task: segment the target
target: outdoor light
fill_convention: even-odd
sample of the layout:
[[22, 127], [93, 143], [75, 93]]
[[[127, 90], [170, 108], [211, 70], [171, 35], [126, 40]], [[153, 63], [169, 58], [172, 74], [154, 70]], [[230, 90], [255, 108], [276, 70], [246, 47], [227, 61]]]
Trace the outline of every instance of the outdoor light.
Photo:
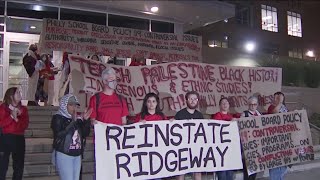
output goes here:
[[0, 23], [0, 26], [5, 26], [5, 24], [4, 23]]
[[39, 5], [34, 5], [32, 9], [36, 11], [43, 11], [43, 7]]
[[36, 26], [30, 26], [30, 29], [36, 29]]
[[155, 13], [158, 12], [159, 8], [155, 6], [151, 8], [151, 12]]
[[251, 42], [249, 42], [245, 44], [245, 48], [248, 52], [252, 52], [255, 48], [255, 43]]
[[224, 22], [227, 23], [228, 21], [228, 19], [224, 19]]
[[314, 57], [314, 52], [312, 50], [308, 50], [306, 54], [306, 55], [310, 57]]

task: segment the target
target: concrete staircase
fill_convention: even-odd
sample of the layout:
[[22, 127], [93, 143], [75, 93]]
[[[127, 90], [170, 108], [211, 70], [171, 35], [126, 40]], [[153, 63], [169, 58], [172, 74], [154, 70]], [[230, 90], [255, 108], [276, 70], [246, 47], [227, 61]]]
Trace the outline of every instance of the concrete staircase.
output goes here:
[[[54, 166], [51, 163], [52, 141], [52, 132], [50, 128], [50, 124], [52, 115], [57, 111], [57, 107], [29, 107], [30, 124], [25, 134], [26, 140], [26, 150], [24, 172], [24, 180], [60, 180]], [[82, 165], [83, 165], [83, 180], [92, 180], [94, 171], [94, 149], [93, 144], [92, 137], [88, 137]], [[11, 159], [9, 167], [7, 174], [7, 180], [12, 179], [12, 164]]]

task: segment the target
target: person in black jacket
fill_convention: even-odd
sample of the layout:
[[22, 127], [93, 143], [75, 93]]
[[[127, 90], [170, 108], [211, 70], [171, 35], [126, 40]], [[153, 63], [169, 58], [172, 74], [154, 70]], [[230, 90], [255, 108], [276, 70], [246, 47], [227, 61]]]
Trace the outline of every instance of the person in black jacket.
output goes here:
[[35, 102], [35, 95], [36, 93], [39, 76], [39, 71], [44, 68], [44, 62], [43, 64], [40, 60], [39, 62], [40, 57], [38, 53], [38, 50], [37, 45], [33, 44], [31, 44], [28, 52], [23, 58], [23, 64], [29, 77], [28, 80], [28, 87], [27, 94], [28, 106], [37, 106], [38, 104], [39, 103]]
[[60, 107], [57, 113], [53, 117], [51, 123], [51, 129], [52, 127], [54, 137], [53, 144], [55, 163], [61, 180], [79, 180], [81, 165], [81, 156], [83, 153], [85, 144], [84, 139], [89, 135], [90, 131], [90, 127], [91, 123], [88, 119], [92, 112], [91, 108], [85, 112], [83, 116], [77, 118], [76, 108], [80, 105], [76, 97], [71, 94], [67, 94], [61, 98], [60, 103]]

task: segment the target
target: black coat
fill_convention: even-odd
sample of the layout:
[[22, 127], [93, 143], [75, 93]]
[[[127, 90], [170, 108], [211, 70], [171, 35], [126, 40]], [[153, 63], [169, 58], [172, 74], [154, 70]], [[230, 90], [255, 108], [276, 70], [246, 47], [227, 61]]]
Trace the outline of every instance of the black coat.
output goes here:
[[[51, 126], [51, 128], [53, 131], [54, 138], [53, 143], [53, 149], [54, 149], [59, 152], [69, 155], [74, 156], [78, 156], [82, 154], [84, 150], [85, 143], [85, 139], [90, 133], [90, 127], [91, 125], [90, 120], [84, 120], [78, 119], [75, 121], [58, 114], [57, 114], [52, 117]], [[78, 154], [71, 154], [69, 148], [72, 143], [72, 139], [73, 135], [77, 129], [80, 136], [81, 146], [81, 152]]]

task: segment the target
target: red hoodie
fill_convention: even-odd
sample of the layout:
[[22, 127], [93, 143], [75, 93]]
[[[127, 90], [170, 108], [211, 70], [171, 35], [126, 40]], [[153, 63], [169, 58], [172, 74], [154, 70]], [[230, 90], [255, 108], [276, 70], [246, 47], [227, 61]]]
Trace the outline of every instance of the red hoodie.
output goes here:
[[8, 106], [3, 103], [3, 104], [0, 105], [0, 128], [2, 128], [2, 133], [5, 134], [24, 135], [25, 130], [28, 128], [29, 122], [29, 118], [27, 109], [24, 105], [20, 107], [21, 115], [18, 116], [18, 122], [15, 121], [11, 116], [11, 111]]
[[139, 122], [140, 120], [151, 121], [167, 120], [167, 117], [164, 116], [163, 118], [161, 115], [156, 114], [150, 115], [152, 114], [144, 115], [146, 116], [142, 119], [140, 112], [139, 114], [137, 114], [134, 120], [135, 123]]
[[231, 121], [233, 119], [233, 115], [228, 113], [226, 114], [221, 113], [223, 112], [217, 112], [217, 113], [212, 115], [212, 119], [218, 120]]

